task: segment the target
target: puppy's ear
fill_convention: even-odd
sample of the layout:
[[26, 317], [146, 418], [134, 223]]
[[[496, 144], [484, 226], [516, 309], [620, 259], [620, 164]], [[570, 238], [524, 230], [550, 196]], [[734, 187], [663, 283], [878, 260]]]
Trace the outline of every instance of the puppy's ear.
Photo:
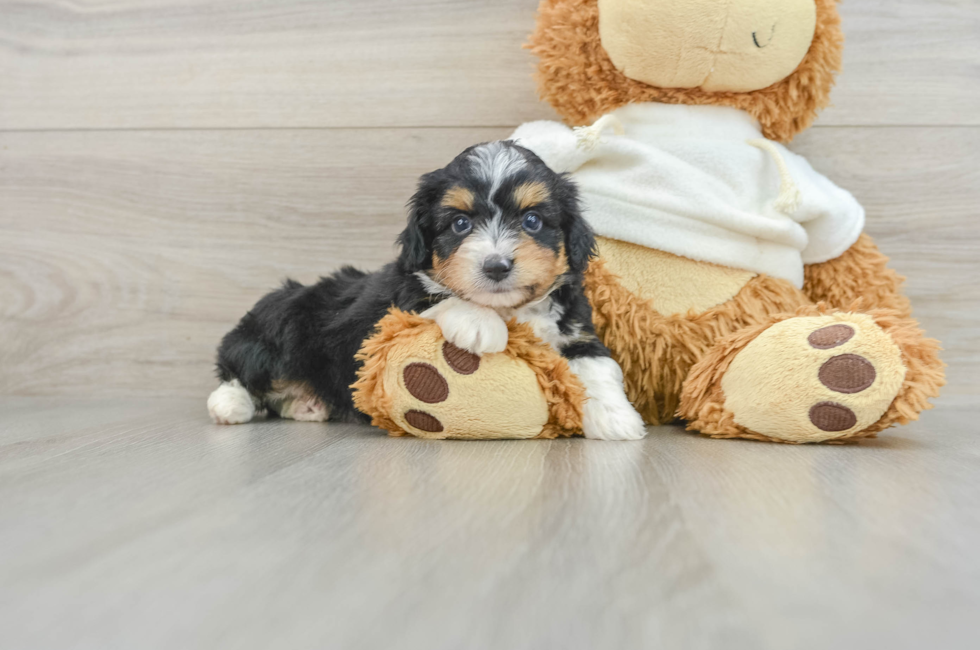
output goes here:
[[577, 273], [585, 271], [590, 261], [597, 253], [596, 241], [592, 229], [582, 216], [577, 188], [567, 175], [562, 174], [560, 183], [559, 202], [561, 207], [564, 232], [566, 253], [570, 270]]
[[431, 263], [431, 247], [432, 209], [441, 194], [433, 174], [427, 174], [420, 179], [417, 191], [408, 204], [409, 212], [407, 227], [397, 238], [402, 250], [398, 260], [399, 267], [405, 272], [412, 273], [427, 268]]

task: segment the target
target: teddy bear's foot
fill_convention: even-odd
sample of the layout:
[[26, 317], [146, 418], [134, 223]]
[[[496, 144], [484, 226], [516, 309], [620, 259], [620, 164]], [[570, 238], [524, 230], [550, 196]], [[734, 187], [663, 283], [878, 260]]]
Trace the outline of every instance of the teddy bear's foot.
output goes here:
[[736, 333], [717, 344], [716, 349], [692, 368], [682, 396], [681, 416], [689, 420], [689, 427], [711, 436], [755, 438], [797, 443], [830, 441], [869, 436], [895, 423], [915, 418], [942, 384], [942, 365], [937, 358], [935, 341], [923, 339], [914, 322], [881, 309], [877, 314], [843, 313], [788, 317], [780, 321]]
[[418, 437], [435, 438], [531, 438], [540, 434], [549, 417], [547, 403], [538, 387], [533, 373], [517, 360], [498, 355], [477, 356], [447, 341], [440, 341], [433, 330], [428, 337], [432, 344], [424, 346], [428, 354], [419, 350], [396, 368], [398, 388], [394, 391], [395, 401], [392, 418], [408, 432]]
[[355, 406], [371, 416], [373, 423], [396, 435], [410, 434], [417, 437], [480, 439], [553, 437], [581, 431], [584, 389], [564, 360], [535, 338], [529, 326], [510, 323], [506, 348], [501, 352], [478, 356], [446, 340], [438, 323], [412, 314], [394, 310], [380, 322], [377, 334], [366, 342], [359, 356], [364, 362], [354, 393]]

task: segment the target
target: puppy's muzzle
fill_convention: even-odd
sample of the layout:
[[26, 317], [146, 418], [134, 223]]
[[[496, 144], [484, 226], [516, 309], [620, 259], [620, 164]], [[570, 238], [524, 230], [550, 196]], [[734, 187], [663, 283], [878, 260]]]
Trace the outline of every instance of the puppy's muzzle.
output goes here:
[[491, 255], [486, 258], [483, 263], [482, 270], [483, 274], [489, 279], [495, 282], [499, 282], [505, 279], [509, 275], [513, 268], [513, 261], [500, 255]]

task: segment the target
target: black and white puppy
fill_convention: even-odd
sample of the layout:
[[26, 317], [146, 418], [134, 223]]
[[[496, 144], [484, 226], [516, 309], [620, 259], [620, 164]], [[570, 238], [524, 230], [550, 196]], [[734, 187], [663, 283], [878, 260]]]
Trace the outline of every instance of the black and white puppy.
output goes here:
[[295, 420], [367, 420], [353, 408], [351, 388], [359, 365], [354, 355], [391, 306], [436, 320], [448, 342], [477, 354], [500, 352], [507, 346], [509, 318], [530, 324], [538, 336], [564, 356], [587, 390], [583, 426], [586, 437], [600, 439], [637, 439], [646, 435], [642, 420], [625, 396], [622, 371], [595, 334], [590, 306], [583, 292], [582, 276], [596, 248], [593, 233], [580, 214], [576, 188], [568, 178], [553, 172], [533, 153], [507, 140], [470, 147], [443, 169], [424, 175], [411, 202], [408, 224], [399, 239], [402, 249], [398, 260], [371, 274], [347, 267], [309, 287], [291, 281], [263, 298], [220, 343], [217, 365], [221, 385], [208, 398], [209, 413], [217, 423], [228, 424], [247, 422], [262, 408]]

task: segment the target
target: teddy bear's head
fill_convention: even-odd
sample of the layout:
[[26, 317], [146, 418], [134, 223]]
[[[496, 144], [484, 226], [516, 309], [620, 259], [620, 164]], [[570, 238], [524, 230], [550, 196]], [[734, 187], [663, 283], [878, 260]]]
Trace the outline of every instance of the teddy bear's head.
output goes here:
[[541, 95], [572, 125], [586, 125], [605, 113], [633, 102], [724, 105], [743, 109], [758, 119], [767, 138], [787, 141], [811, 124], [819, 109], [827, 105], [835, 74], [840, 69], [843, 41], [835, 0], [542, 0], [536, 29], [528, 45], [540, 58], [538, 78]]

